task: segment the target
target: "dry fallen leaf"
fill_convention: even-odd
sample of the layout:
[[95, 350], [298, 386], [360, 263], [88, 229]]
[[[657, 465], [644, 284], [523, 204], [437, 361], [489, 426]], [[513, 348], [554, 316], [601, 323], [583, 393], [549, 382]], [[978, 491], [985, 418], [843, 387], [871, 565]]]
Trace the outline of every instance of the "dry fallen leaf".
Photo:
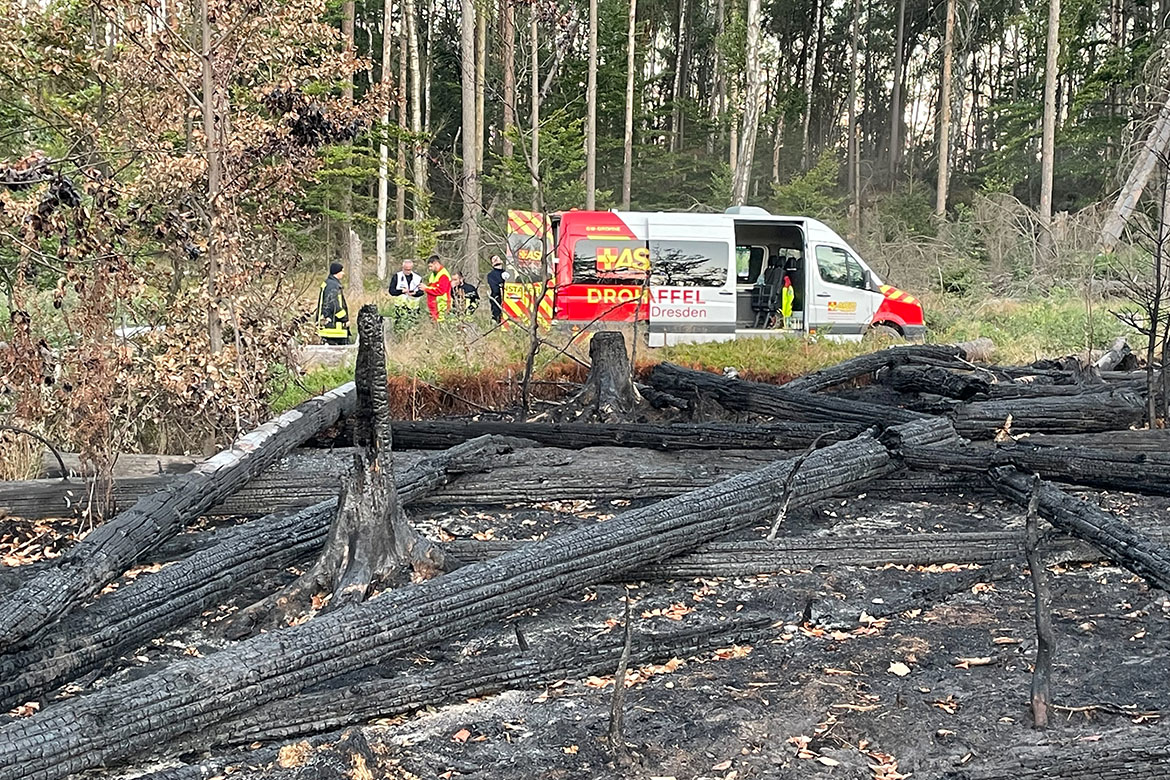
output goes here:
[[970, 669], [971, 667], [986, 666], [991, 665], [992, 661], [992, 657], [962, 657], [954, 664], [955, 668], [964, 669]]
[[826, 756], [817, 756], [816, 761], [826, 766], [832, 767], [839, 766], [840, 762], [836, 760]]
[[577, 754], [579, 749], [578, 745], [574, 744], [563, 748], [563, 752], [569, 755], [573, 755]]
[[460, 730], [453, 735], [452, 740], [459, 743], [463, 743], [467, 742], [471, 735], [469, 731], [465, 728]]
[[732, 761], [728, 759], [712, 766], [712, 771], [723, 771], [728, 769], [731, 767]]
[[296, 768], [304, 765], [308, 760], [312, 752], [312, 748], [306, 740], [293, 744], [282, 746], [279, 751], [278, 756], [278, 765], [282, 768]]
[[901, 662], [892, 662], [888, 668], [888, 672], [900, 677], [905, 677], [911, 673], [911, 669], [905, 664]]

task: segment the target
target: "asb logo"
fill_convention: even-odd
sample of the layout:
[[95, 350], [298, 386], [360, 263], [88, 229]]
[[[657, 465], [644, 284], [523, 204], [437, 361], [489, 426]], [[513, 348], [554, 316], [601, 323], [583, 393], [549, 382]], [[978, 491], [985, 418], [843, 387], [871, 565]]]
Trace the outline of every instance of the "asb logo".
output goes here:
[[646, 273], [650, 268], [650, 260], [648, 248], [642, 247], [632, 248], [606, 247], [598, 247], [596, 257], [596, 271], [615, 274]]

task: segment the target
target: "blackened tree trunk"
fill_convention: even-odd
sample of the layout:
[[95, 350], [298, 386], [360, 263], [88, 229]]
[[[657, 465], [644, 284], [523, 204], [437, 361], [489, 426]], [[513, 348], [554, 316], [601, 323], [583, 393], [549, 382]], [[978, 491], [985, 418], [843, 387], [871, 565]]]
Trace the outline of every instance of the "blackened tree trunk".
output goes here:
[[601, 332], [594, 334], [590, 342], [591, 368], [583, 389], [570, 402], [567, 407], [574, 419], [588, 419], [603, 422], [616, 422], [629, 419], [644, 402], [632, 381], [629, 357], [627, 353], [623, 334], [616, 332]]
[[372, 589], [402, 581], [410, 569], [422, 577], [434, 576], [447, 564], [441, 550], [412, 531], [399, 500], [392, 462], [392, 436], [388, 404], [383, 321], [374, 304], [366, 304], [358, 315], [359, 345], [355, 376], [357, 404], [353, 428], [356, 447], [354, 470], [343, 485], [336, 513], [322, 552], [313, 567], [282, 592], [273, 595], [240, 612], [227, 629], [230, 636], [240, 638], [258, 625], [271, 625], [274, 619], [292, 617], [308, 608], [315, 596], [328, 595], [330, 608], [363, 601]]

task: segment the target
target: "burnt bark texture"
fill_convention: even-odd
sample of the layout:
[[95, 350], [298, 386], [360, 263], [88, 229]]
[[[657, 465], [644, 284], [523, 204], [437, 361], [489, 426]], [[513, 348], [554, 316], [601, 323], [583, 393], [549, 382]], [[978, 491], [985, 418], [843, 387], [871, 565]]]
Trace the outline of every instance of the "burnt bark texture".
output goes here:
[[792, 421], [867, 426], [874, 425], [889, 426], [926, 419], [926, 414], [883, 405], [846, 400], [769, 384], [729, 378], [706, 372], [683, 368], [669, 363], [663, 363], [654, 367], [649, 377], [649, 384], [658, 389], [680, 396], [696, 398], [703, 396], [712, 398], [727, 410], [757, 413]]
[[1131, 729], [1101, 733], [1098, 741], [1090, 743], [1076, 736], [1048, 739], [1044, 745], [1006, 746], [989, 760], [942, 774], [943, 780], [1160, 780], [1170, 774], [1170, 740], [1162, 733], [1142, 734]]
[[[1163, 590], [1170, 590], [1170, 548], [1083, 500], [1073, 497], [1047, 482], [1041, 482], [1037, 488], [1039, 513], [1059, 530], [1093, 545], [1117, 564], [1146, 579], [1150, 584]], [[1031, 478], [1010, 466], [992, 469], [991, 480], [1002, 493], [1023, 505], [1027, 504], [1032, 489]]]
[[231, 447], [170, 482], [164, 490], [142, 497], [131, 507], [95, 529], [65, 555], [53, 568], [46, 570], [0, 604], [0, 651], [7, 650], [31, 638], [99, 591], [145, 555], [179, 531], [185, 525], [237, 490], [240, 486], [321, 429], [333, 424], [355, 404], [355, 386], [349, 384], [310, 400], [238, 439]]
[[589, 345], [590, 370], [583, 388], [557, 412], [558, 418], [564, 421], [589, 421], [607, 423], [617, 423], [632, 420], [648, 406], [633, 384], [630, 362], [623, 333], [614, 331], [603, 331], [592, 334]]
[[1033, 477], [1032, 492], [1029, 498], [1025, 521], [1026, 555], [1034, 591], [1034, 615], [1037, 634], [1037, 649], [1032, 675], [1030, 695], [1034, 729], [1042, 730], [1048, 728], [1051, 699], [1052, 657], [1056, 646], [1056, 639], [1052, 621], [1052, 594], [1042, 548], [1038, 512], [1040, 477]]
[[899, 365], [883, 375], [884, 382], [899, 392], [932, 394], [964, 401], [991, 393], [991, 384], [977, 375], [959, 373], [937, 366], [928, 366], [924, 367]]
[[1109, 449], [1104, 446], [1037, 446], [1030, 438], [999, 446], [987, 444], [971, 444], [964, 447], [918, 446], [900, 446], [899, 453], [906, 464], [916, 470], [937, 472], [952, 471], [981, 474], [996, 466], [1012, 466], [1041, 475], [1045, 479], [1085, 486], [1153, 495], [1170, 495], [1170, 455], [1160, 452]]
[[[235, 644], [211, 656], [186, 660], [144, 677], [69, 700], [0, 729], [0, 779], [47, 780], [134, 756], [187, 735], [201, 732], [262, 705], [295, 695], [310, 685], [416, 650], [522, 609], [673, 556], [768, 516], [793, 463], [786, 459], [715, 485], [527, 546], [489, 562], [470, 565], [418, 585], [385, 593], [379, 598], [319, 616], [300, 625], [267, 633]], [[865, 436], [826, 447], [810, 456], [796, 478], [796, 502], [809, 504], [859, 488], [895, 467], [886, 449], [873, 438]]]
[[[307, 559], [320, 551], [337, 510], [336, 497], [291, 514], [271, 515], [221, 531], [202, 534], [208, 542], [192, 542], [193, 552], [186, 558], [151, 574], [144, 574], [58, 622], [35, 643], [19, 651], [0, 656], [0, 712], [50, 692], [116, 660], [119, 656], [223, 603], [230, 595], [260, 583], [272, 574]], [[491, 437], [482, 437], [435, 454], [398, 474], [399, 500], [404, 506], [427, 494], [450, 477], [448, 470], [455, 463], [503, 451], [511, 445]]]
[[1128, 429], [1142, 420], [1144, 412], [1141, 397], [1121, 390], [1104, 393], [1084, 393], [1068, 396], [977, 401], [959, 405], [951, 414], [957, 430], [961, 435], [974, 439], [992, 438], [1010, 422], [1010, 433], [1075, 434]]
[[785, 389], [807, 392], [815, 392], [848, 382], [875, 375], [879, 371], [902, 365], [915, 359], [929, 359], [958, 367], [964, 366], [963, 361], [967, 359], [967, 352], [962, 345], [949, 346], [943, 345], [911, 345], [892, 347], [846, 360], [832, 366], [799, 377], [784, 384]]
[[605, 424], [440, 420], [426, 421], [394, 421], [393, 427], [396, 446], [400, 449], [431, 449], [448, 447], [471, 438], [487, 434], [512, 436], [559, 448], [574, 449], [595, 446], [642, 447], [675, 451], [683, 449], [797, 449], [807, 446], [823, 435], [826, 442], [843, 440], [860, 434], [865, 426], [824, 423], [805, 423], [783, 422], [760, 424], [719, 423], [679, 423], [663, 424], [645, 423]]
[[243, 637], [258, 627], [268, 627], [306, 611], [316, 596], [327, 596], [330, 610], [365, 600], [372, 589], [403, 582], [409, 576], [432, 577], [447, 566], [443, 550], [412, 530], [399, 499], [392, 459], [392, 434], [388, 401], [383, 320], [374, 304], [366, 304], [358, 313], [359, 345], [355, 373], [357, 407], [353, 422], [356, 449], [353, 468], [342, 487], [335, 514], [323, 549], [313, 566], [287, 588], [237, 613], [226, 631], [230, 638]]

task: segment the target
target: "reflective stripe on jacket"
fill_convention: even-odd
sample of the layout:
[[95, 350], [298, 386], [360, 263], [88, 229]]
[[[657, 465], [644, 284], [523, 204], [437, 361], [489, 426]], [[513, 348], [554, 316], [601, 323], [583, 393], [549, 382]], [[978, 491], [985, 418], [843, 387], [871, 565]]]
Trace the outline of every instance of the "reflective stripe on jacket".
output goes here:
[[321, 285], [318, 298], [317, 311], [317, 335], [322, 338], [349, 338], [347, 305], [344, 296], [340, 281], [331, 275]]
[[445, 319], [451, 304], [451, 278], [446, 268], [441, 266], [438, 272], [434, 272], [429, 275], [427, 285], [423, 288], [427, 295], [428, 310], [435, 321], [441, 321]]

